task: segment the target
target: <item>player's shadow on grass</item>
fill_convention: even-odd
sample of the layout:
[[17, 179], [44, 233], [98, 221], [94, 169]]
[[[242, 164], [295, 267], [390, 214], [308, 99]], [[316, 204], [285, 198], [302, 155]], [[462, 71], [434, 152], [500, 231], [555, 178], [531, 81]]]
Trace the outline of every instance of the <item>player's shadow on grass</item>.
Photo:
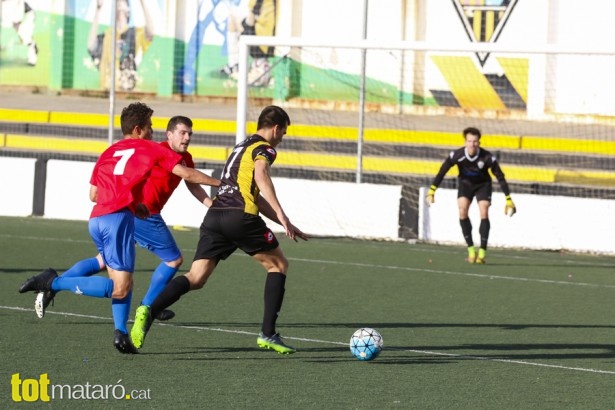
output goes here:
[[[212, 346], [192, 347], [186, 348], [178, 347], [162, 350], [140, 351], [140, 354], [156, 356], [168, 356], [177, 361], [188, 361], [201, 360], [206, 361], [221, 360], [225, 361], [232, 360], [238, 360], [245, 361], [247, 355], [252, 360], [269, 360], [273, 357], [297, 358], [299, 356], [293, 355], [280, 355], [273, 351], [260, 348], [255, 345], [252, 347], [220, 347]], [[230, 358], [228, 354], [239, 355]]]

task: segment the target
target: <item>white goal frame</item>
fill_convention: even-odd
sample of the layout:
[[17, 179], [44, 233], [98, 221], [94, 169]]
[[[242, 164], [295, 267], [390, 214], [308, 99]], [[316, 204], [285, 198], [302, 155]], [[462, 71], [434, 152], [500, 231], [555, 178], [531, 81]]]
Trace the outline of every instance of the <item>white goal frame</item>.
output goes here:
[[[548, 57], [558, 55], [606, 57], [612, 57], [615, 65], [615, 51], [588, 46], [574, 47], [551, 44], [533, 47], [512, 46], [498, 43], [472, 43], [463, 45], [443, 44], [415, 41], [401, 41], [397, 42], [366, 40], [328, 42], [292, 37], [241, 36], [239, 42], [239, 56], [237, 86], [236, 140], [237, 144], [245, 138], [247, 127], [249, 46], [276, 46], [276, 54], [283, 55], [287, 48], [298, 47], [313, 47], [368, 50], [372, 49], [394, 51], [442, 52], [461, 53], [497, 53], [535, 56], [537, 60], [530, 64], [528, 86], [528, 97], [526, 114], [528, 118], [539, 119], [544, 118], [549, 92], [546, 88], [550, 65], [554, 63]], [[358, 159], [357, 182], [360, 182], [361, 146], [363, 139], [363, 124], [360, 123], [363, 117], [363, 112], [359, 112], [357, 125]], [[361, 88], [365, 82], [362, 77]], [[360, 71], [365, 77], [365, 70]]]

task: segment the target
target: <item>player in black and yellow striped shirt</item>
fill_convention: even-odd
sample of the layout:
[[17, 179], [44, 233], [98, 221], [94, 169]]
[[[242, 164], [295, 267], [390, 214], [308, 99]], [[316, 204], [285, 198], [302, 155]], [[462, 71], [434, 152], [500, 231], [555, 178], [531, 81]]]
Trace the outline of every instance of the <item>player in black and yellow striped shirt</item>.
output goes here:
[[261, 347], [271, 349], [283, 354], [295, 353], [295, 349], [284, 344], [276, 330], [276, 321], [283, 302], [286, 276], [289, 264], [274, 234], [266, 225], [259, 213], [283, 226], [287, 236], [294, 240], [298, 238], [308, 240], [307, 236], [290, 222], [278, 200], [270, 174], [270, 168], [277, 156], [275, 148], [282, 140], [290, 123], [289, 115], [279, 106], [268, 106], [260, 113], [256, 133], [234, 147], [223, 169], [222, 182], [215, 198], [201, 225], [201, 234], [193, 262], [189, 272], [173, 279], [151, 305], [151, 310], [143, 317], [137, 316], [131, 334], [134, 346], [141, 347], [152, 320], [161, 311], [175, 302], [188, 291], [202, 288], [220, 260], [224, 260], [239, 248], [259, 262], [267, 271], [264, 294], [265, 307], [262, 327], [256, 343]]

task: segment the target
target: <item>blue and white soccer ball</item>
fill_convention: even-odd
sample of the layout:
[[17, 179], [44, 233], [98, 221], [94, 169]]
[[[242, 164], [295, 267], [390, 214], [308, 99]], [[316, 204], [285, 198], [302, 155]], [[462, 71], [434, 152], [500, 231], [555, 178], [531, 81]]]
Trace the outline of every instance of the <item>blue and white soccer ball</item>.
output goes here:
[[376, 358], [381, 352], [383, 345], [383, 338], [377, 330], [370, 328], [360, 328], [354, 332], [350, 339], [350, 351], [359, 361], [368, 361]]

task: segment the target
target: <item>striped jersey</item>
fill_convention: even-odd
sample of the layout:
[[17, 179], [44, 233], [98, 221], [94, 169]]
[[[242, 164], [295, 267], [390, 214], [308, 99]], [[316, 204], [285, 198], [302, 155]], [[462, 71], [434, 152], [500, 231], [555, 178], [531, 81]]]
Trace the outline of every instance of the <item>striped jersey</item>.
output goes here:
[[212, 209], [218, 208], [233, 209], [241, 209], [250, 214], [258, 215], [259, 211], [256, 201], [260, 191], [255, 182], [254, 178], [255, 162], [258, 160], [266, 160], [271, 166], [276, 158], [277, 154], [276, 150], [262, 137], [258, 134], [254, 134], [239, 144], [235, 146], [226, 163], [221, 178], [221, 184], [213, 201]]

